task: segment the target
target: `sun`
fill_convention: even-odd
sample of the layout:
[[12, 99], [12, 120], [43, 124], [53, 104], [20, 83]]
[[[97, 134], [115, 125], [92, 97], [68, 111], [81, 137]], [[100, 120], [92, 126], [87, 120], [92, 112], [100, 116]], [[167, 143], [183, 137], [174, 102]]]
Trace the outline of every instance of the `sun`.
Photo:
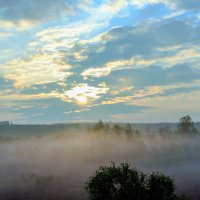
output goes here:
[[82, 96], [77, 96], [77, 98], [76, 98], [79, 104], [87, 104], [88, 100], [86, 96], [80, 95]]

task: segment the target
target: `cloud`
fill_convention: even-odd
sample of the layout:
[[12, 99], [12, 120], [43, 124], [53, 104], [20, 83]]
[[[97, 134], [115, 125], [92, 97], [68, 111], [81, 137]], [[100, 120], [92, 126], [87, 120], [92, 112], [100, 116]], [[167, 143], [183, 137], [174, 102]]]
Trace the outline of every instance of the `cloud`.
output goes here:
[[23, 19], [25, 20], [19, 20], [15, 22], [14, 22], [7, 20], [0, 20], [0, 28], [8, 30], [13, 29], [15, 29], [19, 31], [23, 31], [27, 29], [31, 28], [36, 25], [38, 24], [38, 22], [33, 20], [27, 20]]
[[12, 100], [23, 101], [34, 100], [41, 99], [56, 98], [60, 98], [61, 95], [59, 93], [55, 92], [50, 92], [52, 93], [46, 93], [30, 94], [8, 94], [0, 95], [2, 101], [3, 100]]
[[[196, 81], [200, 79], [200, 70], [198, 69], [192, 68], [193, 64], [183, 63], [185, 64], [180, 64], [172, 66], [169, 68], [164, 68], [157, 66], [152, 66], [154, 65], [144, 68], [132, 68], [130, 69], [113, 71], [109, 76], [99, 78], [99, 81], [104, 81], [110, 84], [108, 84], [110, 88], [110, 92], [115, 91], [123, 90], [123, 88], [127, 88], [128, 87], [133, 86], [136, 90], [151, 86], [165, 86], [173, 84], [178, 84], [176, 85], [182, 84], [189, 85], [194, 81]], [[124, 94], [122, 94], [126, 96], [131, 94], [125, 93]], [[108, 97], [111, 98], [112, 100], [112, 97]]]
[[200, 2], [196, 0], [131, 0], [132, 5], [140, 7], [140, 8], [150, 4], [163, 4], [173, 9], [191, 10], [198, 10], [200, 7]]
[[74, 73], [69, 70], [73, 68], [68, 61], [68, 57], [73, 57], [78, 60], [84, 59], [80, 52], [70, 51], [76, 44], [80, 39], [80, 35], [89, 33], [93, 30], [100, 28], [100, 25], [96, 23], [90, 24], [84, 24], [76, 23], [65, 27], [56, 27], [45, 30], [38, 32], [36, 36], [38, 37], [39, 41], [29, 43], [29, 55], [24, 58], [20, 58], [16, 59], [10, 61], [5, 64], [0, 65], [2, 72], [4, 78], [8, 80], [13, 80], [15, 88], [22, 88], [29, 87], [35, 84], [44, 84], [52, 82], [65, 82], [67, 77]]
[[[93, 1], [87, 0], [81, 1], [63, 0], [25, 1], [27, 0], [5, 1], [0, 0], [0, 27], [4, 28], [0, 33], [0, 37], [4, 42], [1, 52], [0, 78], [1, 98], [3, 102], [8, 102], [12, 105], [15, 100], [22, 103], [30, 103], [43, 102], [49, 106], [45, 114], [35, 107], [28, 109], [20, 107], [27, 116], [33, 112], [36, 121], [38, 112], [43, 116], [56, 112], [60, 120], [66, 114], [72, 114], [71, 118], [76, 117], [81, 113], [82, 117], [87, 116], [93, 117], [93, 112], [98, 119], [101, 115], [108, 119], [115, 119], [110, 115], [124, 114], [128, 112], [141, 112], [148, 108], [157, 108], [151, 100], [158, 101], [166, 96], [174, 96], [187, 91], [192, 94], [193, 89], [197, 91], [200, 77], [200, 57], [199, 39], [200, 30], [195, 11], [199, 3], [194, 1], [150, 0], [119, 0]], [[165, 9], [166, 13], [159, 18], [141, 21], [136, 14], [153, 5], [155, 10], [159, 8]], [[14, 51], [16, 44], [24, 46], [18, 51]], [[24, 32], [16, 32], [31, 28], [40, 25], [35, 29]], [[84, 102], [84, 109], [80, 109], [80, 102]], [[25, 53], [20, 57], [20, 51]], [[23, 48], [27, 45], [27, 50]], [[9, 37], [9, 43], [6, 42]]]
[[86, 12], [89, 16], [88, 21], [93, 22], [107, 20], [111, 19], [115, 14], [119, 12], [128, 5], [126, 1], [120, 0], [115, 1], [111, 0], [96, 5], [95, 3], [89, 0], [83, 0], [85, 1], [77, 0], [46, 0], [40, 1], [28, 0], [30, 1], [22, 0], [8, 1], [0, 0], [0, 7], [1, 15], [0, 13], [1, 20], [0, 27], [7, 29], [15, 28], [20, 31], [25, 30], [40, 24], [59, 19], [64, 19], [69, 18], [75, 14], [79, 15], [78, 11], [82, 12]]
[[69, 90], [64, 93], [68, 98], [76, 100], [78, 102], [83, 100], [83, 98], [87, 98], [84, 100], [88, 101], [96, 99], [99, 99], [102, 94], [106, 94], [107, 93], [109, 89], [104, 83], [100, 84], [99, 85], [98, 87], [92, 86], [90, 86], [84, 83], [81, 83]]
[[[170, 95], [163, 96], [159, 96], [147, 99], [143, 101], [143, 98], [141, 101], [143, 106], [146, 106], [146, 109], [143, 110], [139, 113], [129, 113], [112, 115], [113, 120], [122, 121], [129, 121], [130, 119], [135, 122], [141, 122], [141, 121], [149, 123], [152, 122], [173, 122], [177, 121], [177, 119], [184, 115], [188, 114], [192, 116], [193, 120], [198, 121], [199, 119], [199, 108], [197, 99], [199, 99], [200, 97], [200, 90], [196, 90], [198, 91], [194, 91], [178, 93]], [[153, 116], [152, 118], [148, 116]]]
[[104, 3], [102, 3], [98, 6], [91, 7], [91, 6], [86, 7], [86, 11], [91, 14], [91, 16], [90, 20], [96, 20], [94, 21], [104, 20], [108, 20], [120, 13], [120, 11], [124, 9], [129, 5], [128, 1], [124, 0], [110, 0], [106, 1], [101, 1]]
[[[134, 105], [136, 104], [132, 103], [134, 104], [131, 103], [135, 101], [133, 100], [138, 99], [145, 98], [145, 97], [161, 94], [163, 94], [164, 91], [162, 87], [158, 86], [152, 86], [141, 90], [132, 90], [133, 95], [126, 96], [128, 95], [119, 96], [112, 98], [108, 99], [110, 100], [104, 101], [102, 102], [103, 106], [104, 104], [106, 105], [113, 104], [124, 103], [128, 105]], [[141, 104], [138, 105], [142, 106], [142, 102]]]
[[190, 63], [196, 67], [197, 68], [199, 68], [199, 61], [200, 49], [199, 49], [195, 45], [192, 49], [191, 47], [184, 49], [186, 48], [181, 48], [181, 47], [175, 51], [172, 47], [171, 56], [169, 48], [166, 52], [166, 49], [163, 50], [159, 48], [160, 54], [167, 52], [169, 54], [169, 55], [157, 57], [158, 58], [150, 58], [146, 59], [141, 57], [142, 56], [134, 56], [133, 58], [126, 60], [120, 60], [106, 63], [104, 67], [91, 68], [87, 69], [80, 74], [85, 77], [87, 80], [87, 77], [99, 77], [108, 76], [112, 71], [128, 69], [135, 69], [148, 67], [154, 65], [158, 65], [163, 67], [164, 68], [169, 68], [174, 66], [183, 64], [183, 67], [185, 63]]
[[[185, 22], [178, 20], [163, 20], [161, 21], [147, 21], [134, 26], [114, 28], [109, 31], [99, 35], [92, 39], [79, 44], [79, 46], [76, 45], [76, 49], [87, 49], [84, 53], [84, 59], [79, 61], [78, 62], [80, 66], [86, 66], [81, 74], [85, 79], [89, 79], [89, 77], [95, 77], [97, 78], [110, 75], [110, 73], [117, 70], [130, 69], [134, 69], [148, 67], [153, 65], [160, 66], [164, 68], [169, 68], [178, 65], [187, 63], [195, 68], [199, 68], [199, 58], [200, 50], [198, 45], [200, 41], [198, 36], [200, 32], [198, 25]], [[99, 52], [95, 50], [99, 48]]]
[[3, 38], [11, 37], [12, 35], [12, 33], [4, 31], [0, 31], [0, 39]]
[[145, 87], [144, 89], [134, 89], [130, 91], [129, 95], [125, 95], [118, 93], [117, 92], [117, 96], [113, 98], [109, 98], [109, 100], [103, 101], [100, 103], [105, 104], [115, 104], [124, 103], [128, 105], [139, 106], [147, 106], [151, 107], [152, 106], [147, 103], [150, 102], [151, 102], [158, 97], [164, 98], [168, 96], [171, 93], [175, 95], [177, 95], [183, 92], [188, 91], [187, 89], [189, 89], [189, 91], [195, 90], [195, 91], [200, 89], [200, 82], [199, 80], [188, 83], [177, 83], [165, 85], [158, 85]]
[[[107, 62], [117, 60], [126, 60], [131, 58], [134, 56], [143, 56], [144, 59], [155, 57], [168, 56], [170, 52], [165, 51], [163, 52], [158, 50], [158, 48], [169, 48], [175, 47], [179, 45], [188, 45], [189, 44], [194, 45], [200, 41], [198, 36], [199, 32], [198, 27], [181, 21], [176, 21], [164, 20], [160, 22], [154, 21], [147, 21], [139, 24], [135, 26], [123, 27], [114, 28], [105, 34], [108, 36], [106, 38], [104, 34], [101, 38], [103, 42], [98, 45], [102, 45], [102, 52], [89, 51], [87, 55], [89, 57], [82, 63], [88, 67], [96, 65], [96, 64], [101, 65]], [[173, 53], [175, 51], [170, 51]]]
[[[174, 1], [174, 3], [177, 8], [189, 10], [199, 10], [200, 6], [200, 2], [196, 0], [183, 0], [185, 1], [181, 0], [176, 0], [178, 1]], [[173, 2], [172, 0], [170, 1]]]
[[[113, 5], [110, 1], [110, 5], [106, 3], [96, 7], [96, 12], [91, 14], [88, 19], [78, 22], [72, 23], [68, 25], [64, 26], [57, 26], [48, 28], [40, 31], [36, 34], [37, 40], [29, 43], [29, 55], [23, 58], [12, 60], [1, 66], [3, 73], [4, 78], [8, 80], [13, 80], [15, 88], [20, 88], [29, 87], [35, 84], [44, 84], [52, 82], [60, 82], [66, 81], [67, 77], [74, 73], [69, 71], [72, 67], [73, 63], [71, 65], [69, 61], [73, 58], [76, 62], [81, 61], [86, 59], [85, 55], [85, 50], [78, 49], [80, 50], [73, 51], [72, 48], [76, 48], [77, 43], [79, 43], [83, 38], [88, 36], [92, 31], [96, 31], [105, 26], [105, 22], [99, 23], [107, 18], [102, 19], [99, 15], [97, 22], [93, 19], [93, 15], [97, 16], [97, 12], [102, 12], [102, 7], [107, 8], [105, 12], [109, 14], [108, 18], [114, 15], [118, 11], [121, 4], [116, 3]], [[14, 7], [20, 2], [16, 1], [17, 2], [10, 5], [5, 3], [4, 6]], [[37, 6], [43, 6], [43, 3], [33, 4], [33, 2], [29, 2], [28, 6], [32, 5]], [[61, 0], [57, 2], [56, 6], [60, 6], [59, 2], [67, 2]], [[114, 10], [111, 15], [109, 13], [111, 8], [115, 9]], [[32, 18], [27, 17], [28, 21], [32, 20]], [[56, 1], [51, 1], [53, 5]], [[20, 21], [23, 16], [19, 16]], [[36, 19], [41, 17], [34, 16]], [[27, 3], [23, 6], [26, 7]], [[9, 21], [10, 25], [13, 24]]]
[[29, 87], [36, 84], [46, 84], [46, 83], [63, 81], [65, 80], [67, 76], [71, 75], [72, 73], [68, 71], [71, 67], [71, 66], [63, 62], [62, 61], [62, 54], [56, 53], [58, 54], [44, 54], [40, 53], [42, 54], [34, 54], [25, 59], [16, 59], [11, 61], [6, 64], [4, 64], [0, 65], [1, 66], [1, 70], [3, 70], [3, 77], [8, 80], [12, 80], [14, 82], [14, 86], [17, 88], [22, 88]]
[[28, 1], [24, 0], [20, 0], [8, 1], [0, 0], [0, 13], [1, 20], [0, 27], [9, 29], [11, 28], [15, 28], [19, 30], [24, 30], [32, 27], [39, 24], [54, 20], [65, 17], [68, 17], [74, 15], [75, 13], [79, 8], [79, 4], [82, 3], [87, 3], [87, 1], [82, 2], [84, 1], [74, 0], [76, 1], [68, 0], [46, 0], [38, 1], [30, 0]]

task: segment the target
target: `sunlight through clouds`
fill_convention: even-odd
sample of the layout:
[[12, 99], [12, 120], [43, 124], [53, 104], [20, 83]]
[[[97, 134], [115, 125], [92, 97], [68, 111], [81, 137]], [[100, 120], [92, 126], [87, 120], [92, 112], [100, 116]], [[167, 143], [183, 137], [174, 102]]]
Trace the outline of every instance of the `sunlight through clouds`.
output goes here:
[[[0, 51], [1, 55], [0, 62], [0, 98], [2, 107], [9, 104], [6, 108], [7, 116], [11, 116], [13, 110], [13, 119], [17, 116], [24, 121], [39, 120], [52, 113], [57, 112], [52, 118], [65, 120], [66, 115], [70, 114], [70, 120], [77, 119], [82, 112], [87, 119], [93, 111], [95, 116], [101, 116], [106, 119], [113, 120], [119, 119], [122, 121], [127, 118], [122, 114], [134, 111], [136, 115], [147, 110], [152, 106], [151, 114], [158, 113], [161, 108], [160, 103], [167, 101], [169, 95], [172, 103], [172, 96], [179, 98], [182, 94], [190, 96], [197, 93], [200, 76], [200, 36], [199, 13], [200, 5], [199, 1], [181, 0], [174, 1], [170, 0], [107, 0], [103, 1], [77, 0], [46, 0], [39, 2], [33, 0], [21, 2], [21, 0], [7, 1], [0, 0]], [[19, 104], [19, 109], [13, 109], [15, 99]], [[198, 98], [192, 97], [188, 99], [198, 102]], [[46, 110], [40, 110], [45, 104]], [[181, 109], [177, 107], [177, 113]], [[138, 119], [142, 119], [142, 113]], [[38, 116], [37, 120], [33, 116]], [[169, 102], [166, 107], [170, 106]]]
[[81, 83], [71, 89], [72, 90], [65, 91], [65, 93], [64, 93], [68, 98], [73, 99], [79, 103], [81, 103], [85, 104], [89, 102], [100, 98], [102, 96], [100, 95], [106, 94], [109, 89], [104, 83], [99, 85], [99, 87], [89, 86], [87, 84], [83, 83]]

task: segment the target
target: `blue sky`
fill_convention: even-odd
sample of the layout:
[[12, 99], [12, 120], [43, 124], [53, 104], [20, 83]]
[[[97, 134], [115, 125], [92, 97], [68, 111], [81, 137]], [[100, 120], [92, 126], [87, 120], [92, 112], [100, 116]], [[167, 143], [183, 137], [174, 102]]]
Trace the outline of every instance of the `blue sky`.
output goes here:
[[200, 120], [200, 109], [199, 105], [200, 91], [200, 0], [104, 0], [100, 1], [82, 0], [0, 0], [0, 120], [8, 120], [17, 123], [40, 123], [96, 121], [100, 119], [105, 121], [124, 122], [176, 122], [182, 115], [190, 114], [195, 122]]

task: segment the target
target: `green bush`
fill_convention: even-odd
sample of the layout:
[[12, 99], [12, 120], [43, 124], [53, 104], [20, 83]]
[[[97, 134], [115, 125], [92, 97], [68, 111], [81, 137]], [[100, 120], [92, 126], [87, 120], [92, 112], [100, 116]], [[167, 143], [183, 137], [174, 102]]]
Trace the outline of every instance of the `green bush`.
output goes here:
[[92, 175], [85, 184], [85, 188], [88, 195], [88, 199], [93, 200], [184, 200], [184, 197], [178, 197], [175, 193], [175, 185], [173, 179], [160, 173], [144, 174], [146, 173], [141, 172], [134, 168], [131, 168], [127, 163], [123, 163], [117, 167], [114, 163], [110, 166], [100, 167], [93, 176]]

